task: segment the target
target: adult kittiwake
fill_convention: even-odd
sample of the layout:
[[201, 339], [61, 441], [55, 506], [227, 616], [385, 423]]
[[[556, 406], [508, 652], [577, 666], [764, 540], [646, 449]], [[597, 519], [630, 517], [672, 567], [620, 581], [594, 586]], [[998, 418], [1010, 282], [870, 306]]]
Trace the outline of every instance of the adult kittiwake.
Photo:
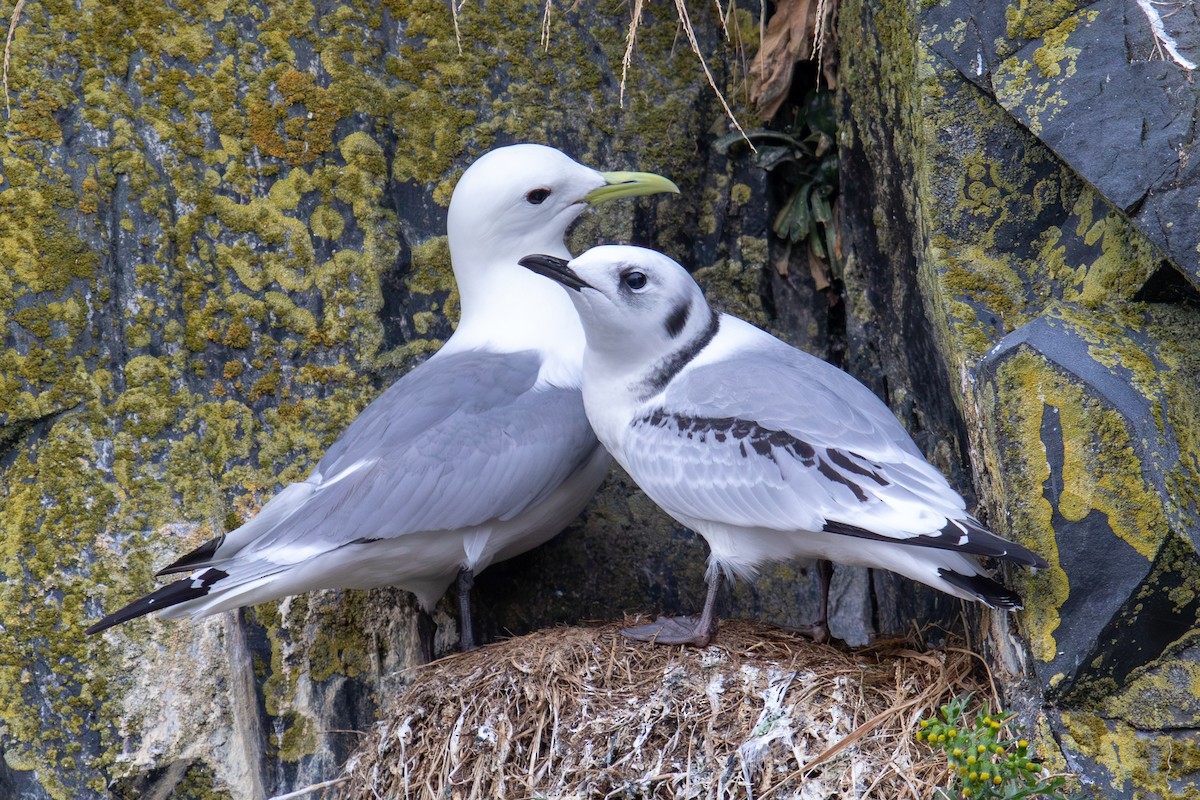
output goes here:
[[[886, 405], [853, 377], [738, 318], [712, 311], [688, 271], [663, 254], [637, 247], [603, 245], [569, 262], [555, 255], [531, 255], [520, 264], [565, 286], [581, 317], [587, 341], [583, 375], [584, 408], [599, 439], [651, 499], [682, 524], [701, 534], [710, 545], [707, 598], [700, 618], [665, 619], [624, 632], [630, 638], [706, 646], [716, 631], [715, 602], [724, 572], [750, 579], [763, 562], [796, 558], [813, 558], [894, 571], [950, 594], [1003, 609], [1020, 609], [1020, 598], [987, 575], [977, 557], [991, 557], [1037, 568], [1048, 564], [1025, 548], [996, 536], [965, 510], [964, 500], [926, 460]], [[821, 614], [813, 633], [827, 637], [827, 577], [824, 573]]]
[[422, 611], [422, 645], [431, 658], [433, 626], [429, 613], [457, 575], [460, 580], [463, 647], [473, 646], [469, 593], [472, 576], [496, 560], [509, 558], [547, 541], [578, 515], [606, 474], [611, 460], [588, 426], [580, 392], [584, 337], [574, 308], [558, 288], [521, 268], [516, 261], [525, 253], [545, 251], [569, 258], [563, 239], [567, 227], [587, 206], [623, 197], [679, 191], [668, 179], [647, 173], [597, 172], [544, 145], [522, 144], [492, 150], [474, 162], [457, 183], [448, 212], [449, 247], [461, 300], [461, 319], [453, 335], [435, 355], [393, 384], [363, 411], [329, 449], [305, 481], [287, 485], [246, 524], [195, 549], [158, 573], [188, 575], [126, 606], [88, 628], [90, 634], [160, 609], [162, 618], [194, 618], [317, 589], [398, 586], [414, 593]]

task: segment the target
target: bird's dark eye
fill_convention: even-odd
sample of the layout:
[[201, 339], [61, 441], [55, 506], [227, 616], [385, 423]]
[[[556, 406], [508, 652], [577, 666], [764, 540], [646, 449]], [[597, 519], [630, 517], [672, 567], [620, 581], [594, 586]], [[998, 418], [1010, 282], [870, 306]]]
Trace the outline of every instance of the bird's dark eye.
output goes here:
[[633, 271], [623, 275], [623, 280], [626, 286], [635, 291], [644, 288], [647, 282], [645, 274], [637, 271]]
[[540, 188], [530, 191], [526, 196], [526, 200], [531, 204], [538, 205], [544, 202], [551, 194], [551, 190], [546, 188]]

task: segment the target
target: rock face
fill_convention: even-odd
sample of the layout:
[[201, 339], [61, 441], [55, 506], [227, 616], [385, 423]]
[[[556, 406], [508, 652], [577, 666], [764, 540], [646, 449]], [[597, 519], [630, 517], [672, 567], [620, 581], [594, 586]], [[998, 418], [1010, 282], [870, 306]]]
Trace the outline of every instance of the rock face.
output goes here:
[[[403, 682], [417, 652], [412, 602], [402, 591], [318, 593], [190, 625], [141, 620], [94, 639], [81, 635], [89, 621], [154, 586], [153, 572], [181, 552], [244, 521], [285, 482], [301, 479], [353, 416], [384, 386], [439, 346], [458, 310], [444, 235], [445, 205], [464, 165], [491, 146], [526, 140], [555, 144], [597, 168], [642, 168], [675, 177], [684, 194], [587, 216], [572, 234], [576, 251], [601, 241], [645, 242], [699, 267], [716, 300], [761, 311], [769, 216], [762, 172], [717, 154], [709, 144], [728, 127], [694, 54], [680, 45], [674, 8], [644, 10], [622, 106], [617, 102], [628, 20], [591, 7], [563, 11], [542, 3], [348, 2], [79, 5], [53, 1], [25, 4], [13, 21], [0, 171], [0, 747], [0, 796], [260, 798], [329, 777], [374, 722], [378, 701]], [[480, 625], [486, 635], [635, 610], [691, 610], [701, 602], [704, 549], [617, 476], [580, 524], [550, 547], [480, 578]], [[802, 623], [812, 613], [802, 569], [783, 568], [733, 595], [730, 611]], [[692, 12], [701, 48], [721, 85], [738, 86], [736, 55], [708, 4]], [[450, 603], [439, 613], [443, 650], [457, 639]], [[758, 24], [740, 14], [728, 21], [752, 42]]]
[[[781, 278], [767, 235], [774, 210], [766, 178], [741, 151], [729, 158], [711, 145], [729, 127], [694, 55], [681, 45], [674, 8], [645, 8], [621, 108], [618, 99], [628, 22], [598, 9], [501, 0], [481, 6], [438, 3], [83, 5], [55, 1], [24, 5], [13, 29], [0, 178], [0, 797], [261, 798], [330, 777], [373, 724], [380, 701], [404, 683], [417, 651], [412, 601], [401, 591], [315, 593], [189, 625], [142, 620], [89, 640], [80, 632], [100, 614], [153, 587], [152, 573], [175, 555], [245, 520], [284, 482], [301, 479], [363, 405], [448, 336], [458, 308], [444, 235], [445, 206], [460, 170], [484, 149], [522, 139], [556, 144], [595, 167], [649, 169], [675, 178], [684, 194], [589, 213], [572, 234], [575, 251], [604, 240], [651, 244], [692, 266], [715, 302], [825, 356], [845, 336], [845, 366], [888, 400], [927, 454], [966, 495], [978, 492], [993, 527], [1046, 555], [1052, 569], [1016, 580], [1028, 603], [1013, 632], [1006, 617], [988, 617], [997, 668], [1030, 679], [1012, 694], [1063, 747], [1068, 762], [1114, 797], [1179, 791], [1199, 762], [1194, 626], [1200, 577], [1196, 520], [1200, 357], [1194, 109], [1196, 45], [1175, 16], [1143, 4], [844, 2], [840, 11], [844, 332], [800, 265]], [[483, 636], [635, 611], [692, 611], [700, 605], [705, 550], [617, 473], [578, 523], [546, 547], [486, 571], [476, 584]], [[834, 632], [852, 640], [958, 614], [958, 603], [885, 574], [842, 569], [835, 577]], [[816, 610], [804, 565], [778, 565], [726, 596], [726, 614], [800, 625]], [[709, 4], [697, 4], [691, 20], [718, 84], [736, 90], [741, 59]], [[759, 22], [737, 11], [726, 27], [752, 53]], [[439, 611], [441, 649], [456, 641], [452, 603]]]
[[[880, 292], [871, 270], [890, 270], [905, 294], [920, 298], [949, 387], [935, 383], [924, 391], [957, 399], [967, 423], [968, 442], [993, 527], [1046, 555], [1053, 566], [1037, 576], [1017, 579], [1028, 602], [1018, 629], [1030, 642], [1026, 651], [1001, 627], [992, 627], [998, 666], [1030, 680], [1012, 693], [1062, 745], [1067, 764], [1110, 797], [1168, 796], [1195, 782], [1200, 747], [1194, 633], [1200, 537], [1195, 513], [1200, 447], [1195, 437], [1200, 353], [1196, 247], [1200, 234], [1196, 162], [1195, 26], [1188, 39], [1163, 7], [1145, 3], [1003, 4], [948, 1], [934, 4], [850, 2], [840, 7], [845, 157], [850, 276], [862, 274], [849, 294], [851, 316], [868, 319], [897, 297]], [[910, 351], [907, 330], [882, 345]]]

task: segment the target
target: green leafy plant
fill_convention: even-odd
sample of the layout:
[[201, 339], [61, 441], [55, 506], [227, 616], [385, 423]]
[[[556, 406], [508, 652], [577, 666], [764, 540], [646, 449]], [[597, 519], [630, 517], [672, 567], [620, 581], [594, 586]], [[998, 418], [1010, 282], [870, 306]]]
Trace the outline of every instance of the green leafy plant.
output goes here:
[[915, 738], [945, 752], [952, 772], [949, 787], [939, 790], [940, 799], [969, 798], [973, 800], [1017, 800], [1021, 798], [1065, 798], [1061, 791], [1066, 779], [1062, 776], [1052, 776], [1034, 760], [1030, 742], [1021, 738], [1014, 738], [1004, 727], [1014, 714], [1005, 711], [991, 712], [987, 703], [970, 720], [966, 712], [972, 695], [968, 693], [956, 697], [947, 704], [941, 705], [939, 716], [921, 720]]
[[728, 134], [714, 144], [722, 154], [739, 143], [753, 142], [756, 149], [754, 158], [757, 165], [781, 178], [788, 194], [773, 223], [773, 230], [779, 238], [792, 243], [807, 242], [812, 256], [831, 264], [836, 262], [838, 253], [837, 232], [833, 209], [838, 190], [838, 155], [836, 145], [836, 117], [833, 104], [834, 92], [813, 90], [808, 93], [803, 103], [798, 106], [793, 122], [783, 131], [761, 129]]

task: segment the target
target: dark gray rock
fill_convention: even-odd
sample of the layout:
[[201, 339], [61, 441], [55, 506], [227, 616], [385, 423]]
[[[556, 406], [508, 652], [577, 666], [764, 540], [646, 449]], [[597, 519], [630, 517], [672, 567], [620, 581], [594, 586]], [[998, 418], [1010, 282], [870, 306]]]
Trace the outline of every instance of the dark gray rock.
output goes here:
[[922, 12], [930, 49], [948, 61], [966, 78], [991, 96], [1112, 203], [1123, 210], [1195, 283], [1200, 281], [1200, 214], [1194, 201], [1200, 193], [1200, 146], [1196, 122], [1200, 91], [1194, 77], [1200, 57], [1200, 20], [1194, 3], [1165, 4], [1099, 0], [1060, 10], [1032, 5], [1023, 9], [993, 3], [941, 2]]

